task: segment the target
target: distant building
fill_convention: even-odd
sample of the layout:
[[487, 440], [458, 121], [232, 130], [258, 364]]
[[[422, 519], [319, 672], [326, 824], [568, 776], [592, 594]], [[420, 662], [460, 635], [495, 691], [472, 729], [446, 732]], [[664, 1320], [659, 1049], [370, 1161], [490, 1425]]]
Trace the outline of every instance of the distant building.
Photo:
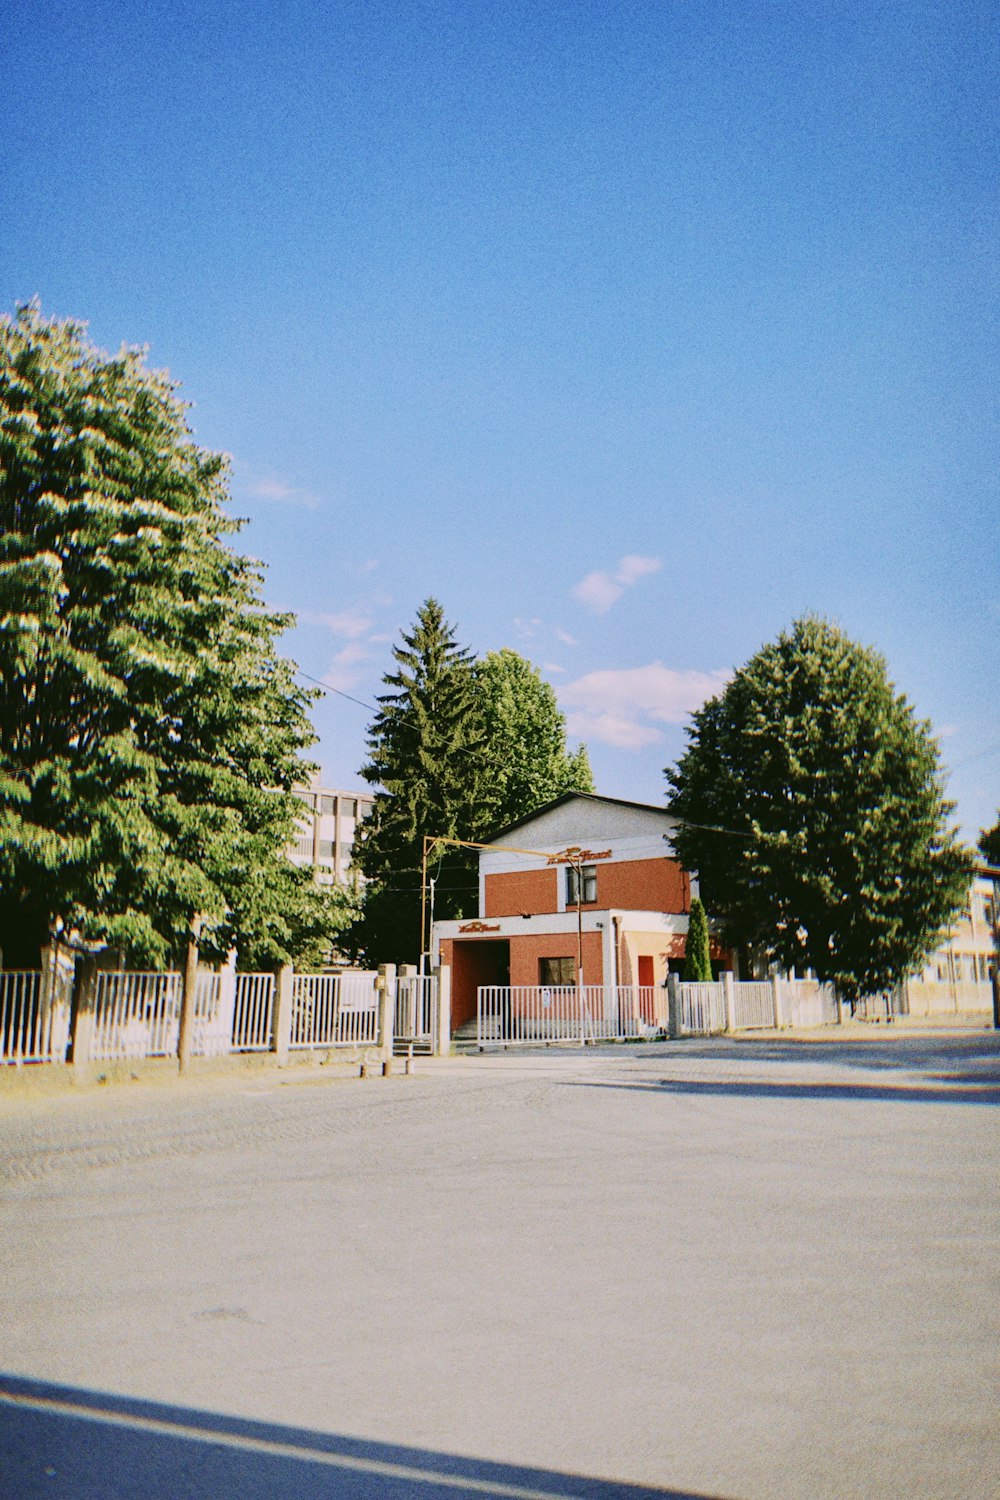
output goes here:
[[976, 864], [965, 907], [944, 939], [928, 958], [920, 978], [927, 982], [954, 985], [984, 983], [990, 978], [990, 969], [996, 954], [996, 933], [1000, 916], [997, 907], [1000, 870], [984, 864]]
[[[479, 854], [479, 917], [433, 923], [431, 962], [451, 966], [452, 1023], [455, 1029], [475, 1017], [478, 986], [561, 987], [574, 985], [579, 965], [586, 985], [662, 987], [669, 972], [683, 969], [691, 897], [698, 887], [674, 855], [670, 839], [677, 822], [660, 806], [569, 791], [496, 834]], [[733, 958], [713, 940], [712, 958], [730, 968]]]
[[288, 852], [292, 862], [300, 866], [314, 866], [321, 883], [345, 882], [349, 878], [354, 841], [359, 824], [370, 812], [374, 799], [371, 793], [333, 789], [321, 786], [317, 777], [308, 787], [295, 788], [295, 794], [303, 805], [303, 811], [298, 821], [297, 839]]

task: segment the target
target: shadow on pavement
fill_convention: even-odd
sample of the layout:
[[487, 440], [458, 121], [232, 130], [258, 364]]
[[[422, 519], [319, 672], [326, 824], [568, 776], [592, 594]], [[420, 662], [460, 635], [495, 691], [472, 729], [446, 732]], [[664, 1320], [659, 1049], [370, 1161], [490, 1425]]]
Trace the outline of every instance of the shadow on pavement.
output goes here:
[[0, 1495], [26, 1500], [170, 1500], [285, 1500], [372, 1499], [389, 1495], [404, 1500], [435, 1500], [465, 1495], [512, 1500], [612, 1500], [713, 1500], [705, 1495], [601, 1480], [304, 1430], [0, 1375]]
[[808, 1038], [783, 1039], [747, 1036], [735, 1038], [687, 1039], [667, 1044], [669, 1058], [789, 1063], [819, 1063], [870, 1070], [917, 1072], [947, 1080], [963, 1077], [1000, 1085], [1000, 1032], [986, 1032], [966, 1037], [908, 1037], [886, 1026], [878, 1034], [841, 1040], [830, 1037], [819, 1040]]
[[706, 1097], [812, 1100], [842, 1100], [863, 1102], [934, 1103], [995, 1106], [1000, 1104], [1000, 1081], [984, 1081], [976, 1074], [972, 1082], [960, 1075], [945, 1081], [935, 1079], [925, 1084], [908, 1084], [839, 1082], [701, 1079], [687, 1078], [631, 1081], [565, 1080], [565, 1087], [578, 1088], [620, 1089]]

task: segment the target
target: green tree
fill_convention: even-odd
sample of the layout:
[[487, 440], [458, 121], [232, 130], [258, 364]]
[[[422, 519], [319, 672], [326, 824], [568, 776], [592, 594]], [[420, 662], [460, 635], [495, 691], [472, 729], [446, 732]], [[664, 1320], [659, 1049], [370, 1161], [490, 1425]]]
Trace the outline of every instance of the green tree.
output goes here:
[[982, 830], [978, 843], [978, 847], [985, 860], [990, 864], [996, 867], [1000, 867], [1000, 813], [996, 823], [990, 830]]
[[[480, 771], [484, 737], [469, 651], [459, 646], [438, 602], [431, 597], [420, 608], [414, 628], [392, 651], [398, 668], [383, 679], [391, 691], [378, 697], [380, 708], [368, 734], [369, 760], [360, 774], [377, 788], [371, 812], [363, 823], [354, 863], [365, 879], [362, 914], [353, 931], [354, 947], [372, 962], [415, 962], [420, 954], [421, 873], [424, 835], [474, 840], [480, 827]], [[430, 871], [435, 881], [435, 918], [459, 917], [477, 908], [475, 857], [467, 850], [438, 847]]]
[[704, 905], [699, 897], [694, 897], [691, 903], [684, 964], [683, 979], [689, 982], [711, 982], [712, 976], [708, 920]]
[[225, 545], [238, 526], [225, 515], [227, 460], [194, 445], [174, 383], [146, 367], [142, 351], [124, 349], [113, 358], [90, 345], [79, 323], [46, 319], [35, 303], [0, 321], [0, 942], [7, 962], [36, 962], [38, 946], [60, 931], [108, 941], [151, 963], [177, 953], [193, 915], [204, 918], [204, 948], [222, 954], [230, 945], [272, 941], [274, 957], [289, 956], [280, 936], [292, 897], [282, 852], [292, 833], [297, 805], [289, 790], [304, 774], [301, 751], [313, 738], [305, 711], [308, 695], [295, 687], [291, 665], [275, 654], [274, 639], [290, 620], [263, 608], [258, 567]]
[[953, 806], [944, 799], [936, 742], [888, 679], [884, 660], [825, 621], [807, 617], [757, 653], [720, 695], [694, 713], [687, 751], [668, 773], [670, 811], [682, 821], [675, 838], [676, 851], [687, 868], [698, 871], [702, 894], [720, 919], [728, 942], [755, 948], [783, 967], [811, 968], [849, 999], [889, 987], [918, 966], [964, 899], [970, 874], [969, 857], [947, 825]]
[[482, 831], [493, 831], [531, 812], [568, 790], [594, 791], [593, 779], [586, 748], [581, 743], [572, 754], [567, 750], [565, 717], [559, 712], [554, 691], [530, 662], [508, 647], [479, 659], [473, 670], [482, 719], [484, 739], [481, 767], [482, 800], [478, 825]]

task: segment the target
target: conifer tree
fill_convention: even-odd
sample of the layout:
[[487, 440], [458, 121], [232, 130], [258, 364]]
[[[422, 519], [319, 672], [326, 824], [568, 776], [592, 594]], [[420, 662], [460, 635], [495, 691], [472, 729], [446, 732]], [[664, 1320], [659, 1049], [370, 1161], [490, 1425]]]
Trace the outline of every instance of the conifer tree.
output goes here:
[[275, 653], [274, 639], [290, 620], [263, 608], [258, 567], [225, 545], [237, 525], [225, 515], [226, 459], [195, 446], [173, 382], [145, 366], [142, 350], [125, 349], [112, 358], [90, 345], [79, 323], [45, 319], [34, 303], [0, 320], [0, 942], [6, 963], [35, 964], [39, 946], [59, 931], [109, 941], [145, 962], [162, 962], [180, 947], [192, 916], [202, 917], [205, 951], [221, 953], [242, 939], [275, 958], [288, 957], [289, 911], [303, 893], [285, 877], [284, 855], [298, 807], [289, 789], [304, 773], [301, 752], [313, 737], [290, 665]]
[[693, 897], [691, 904], [685, 954], [683, 979], [688, 982], [710, 982], [712, 978], [709, 931], [707, 916], [704, 905], [699, 897]]
[[889, 681], [884, 660], [823, 620], [808, 617], [759, 651], [721, 693], [694, 714], [687, 751], [668, 773], [670, 811], [682, 821], [673, 842], [686, 868], [697, 870], [703, 895], [721, 921], [725, 938], [734, 945], [757, 948], [782, 967], [811, 968], [849, 999], [888, 988], [919, 966], [966, 896], [971, 860], [947, 824], [953, 808], [943, 794], [937, 747], [930, 731]]
[[[372, 962], [417, 962], [420, 952], [421, 868], [424, 835], [474, 840], [481, 829], [480, 766], [484, 737], [469, 652], [457, 644], [453, 627], [446, 622], [440, 604], [430, 597], [419, 610], [415, 626], [392, 651], [398, 668], [384, 679], [390, 691], [378, 697], [380, 707], [368, 736], [370, 759], [360, 774], [377, 788], [371, 813], [363, 824], [355, 862], [365, 880], [362, 915], [353, 932], [354, 946]], [[477, 902], [476, 860], [468, 851], [438, 848], [433, 861], [435, 918], [457, 917], [475, 911]]]

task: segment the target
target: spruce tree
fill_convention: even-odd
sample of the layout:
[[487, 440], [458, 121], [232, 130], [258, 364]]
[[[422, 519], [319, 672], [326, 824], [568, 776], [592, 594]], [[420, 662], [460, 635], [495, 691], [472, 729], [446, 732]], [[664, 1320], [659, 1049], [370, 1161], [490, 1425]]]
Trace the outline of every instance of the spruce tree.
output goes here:
[[[365, 879], [362, 914], [353, 931], [354, 946], [371, 962], [417, 962], [420, 954], [421, 867], [424, 835], [475, 840], [481, 824], [480, 771], [484, 733], [474, 685], [471, 653], [459, 646], [438, 602], [430, 597], [419, 610], [415, 626], [392, 651], [398, 668], [384, 679], [390, 691], [378, 697], [379, 710], [368, 734], [369, 760], [360, 774], [377, 788], [371, 813], [364, 822], [354, 862]], [[435, 851], [429, 874], [434, 878], [434, 917], [440, 919], [475, 913], [478, 902], [475, 853], [442, 846]]]
[[290, 789], [304, 772], [300, 754], [313, 737], [291, 665], [276, 654], [273, 641], [290, 620], [263, 607], [258, 567], [229, 548], [224, 538], [238, 528], [225, 514], [227, 460], [195, 446], [173, 381], [146, 367], [142, 351], [127, 349], [112, 357], [93, 347], [79, 323], [46, 319], [34, 303], [0, 320], [0, 942], [6, 963], [35, 964], [39, 946], [58, 932], [114, 943], [140, 962], [163, 962], [180, 948], [192, 916], [202, 917], [205, 951], [219, 954], [243, 940], [277, 959], [288, 956], [289, 912], [301, 895], [285, 880], [284, 857], [298, 808]]
[[669, 809], [681, 822], [673, 841], [686, 868], [697, 870], [702, 891], [731, 944], [756, 948], [784, 968], [811, 968], [850, 999], [889, 988], [920, 965], [966, 896], [971, 860], [948, 825], [953, 806], [944, 798], [937, 747], [930, 731], [889, 681], [884, 660], [821, 619], [806, 618], [757, 653], [719, 695], [694, 714], [687, 749], [676, 767], [668, 770]]
[[683, 979], [688, 982], [711, 982], [712, 976], [708, 920], [704, 905], [699, 897], [693, 897], [691, 904], [685, 954]]

